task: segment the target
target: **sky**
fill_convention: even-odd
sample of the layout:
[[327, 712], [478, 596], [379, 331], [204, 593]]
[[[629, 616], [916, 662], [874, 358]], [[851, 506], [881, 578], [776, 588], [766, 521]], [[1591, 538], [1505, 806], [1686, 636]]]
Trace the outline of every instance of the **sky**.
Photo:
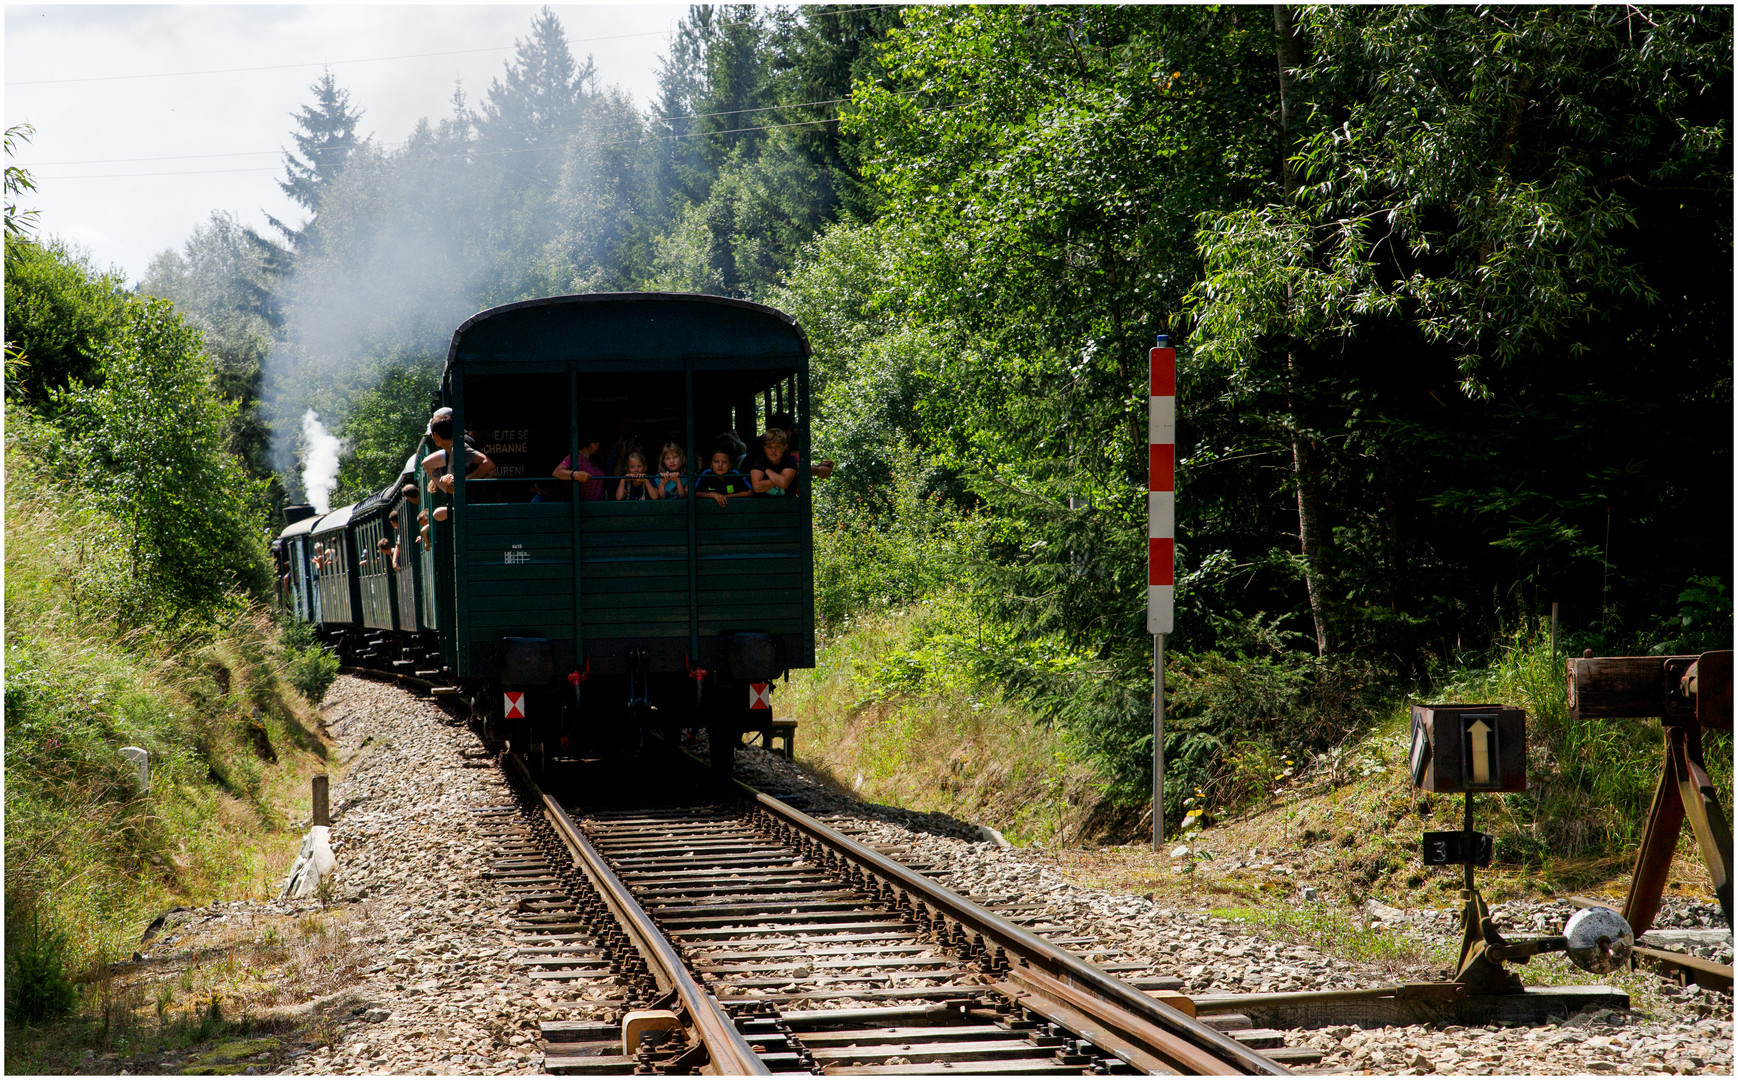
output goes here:
[[[17, 147], [14, 163], [31, 171], [38, 189], [19, 204], [39, 209], [40, 232], [77, 244], [100, 269], [117, 268], [136, 283], [156, 253], [179, 248], [214, 210], [229, 211], [245, 224], [265, 231], [267, 213], [297, 225], [306, 215], [276, 187], [297, 110], [312, 100], [309, 88], [327, 64], [362, 116], [357, 133], [387, 147], [407, 139], [418, 119], [449, 116], [456, 82], [474, 108], [528, 33], [538, 5], [368, 6], [161, 5], [8, 5], [5, 9], [4, 125], [32, 124], [34, 139]], [[601, 84], [623, 87], [643, 107], [655, 99], [657, 67], [686, 4], [554, 5], [576, 58], [592, 55]]]

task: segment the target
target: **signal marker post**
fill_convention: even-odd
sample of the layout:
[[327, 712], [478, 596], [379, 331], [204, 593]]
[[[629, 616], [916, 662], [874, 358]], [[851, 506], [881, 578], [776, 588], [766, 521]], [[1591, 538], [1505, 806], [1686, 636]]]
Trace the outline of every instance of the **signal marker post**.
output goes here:
[[1150, 350], [1149, 443], [1149, 581], [1147, 615], [1148, 631], [1154, 638], [1153, 771], [1153, 851], [1161, 850], [1164, 830], [1163, 792], [1164, 666], [1164, 637], [1173, 627], [1175, 498], [1175, 350], [1169, 347], [1167, 335], [1157, 335], [1157, 347]]

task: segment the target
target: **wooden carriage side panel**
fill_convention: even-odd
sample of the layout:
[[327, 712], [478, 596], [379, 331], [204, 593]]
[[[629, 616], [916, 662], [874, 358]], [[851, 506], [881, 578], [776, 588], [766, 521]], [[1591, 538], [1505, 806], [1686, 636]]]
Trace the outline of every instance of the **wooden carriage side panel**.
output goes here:
[[813, 634], [811, 574], [805, 534], [810, 524], [806, 500], [796, 497], [734, 499], [724, 509], [705, 498], [697, 503], [699, 628], [701, 638], [733, 631], [743, 631], [805, 636]]
[[687, 509], [679, 500], [629, 502], [589, 502], [580, 504], [581, 621], [585, 638], [687, 638], [689, 629]]
[[568, 505], [561, 503], [533, 504], [474, 504], [462, 509], [467, 519], [464, 582], [468, 591], [466, 627], [471, 668], [475, 672], [492, 672], [499, 639], [503, 637], [539, 637], [567, 645], [557, 651], [571, 657], [573, 636], [572, 583], [574, 563]]

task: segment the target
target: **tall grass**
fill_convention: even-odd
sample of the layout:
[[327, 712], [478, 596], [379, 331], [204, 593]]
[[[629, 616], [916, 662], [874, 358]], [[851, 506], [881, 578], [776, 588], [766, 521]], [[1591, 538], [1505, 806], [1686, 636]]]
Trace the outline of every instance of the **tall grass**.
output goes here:
[[[148, 623], [122, 635], [115, 617], [84, 588], [93, 548], [112, 526], [101, 507], [79, 502], [46, 460], [19, 440], [23, 424], [9, 428], [6, 450], [5, 883], [8, 919], [42, 927], [29, 941], [54, 943], [68, 971], [131, 954], [144, 923], [170, 905], [261, 893], [296, 852], [295, 820], [305, 802], [302, 786], [324, 752], [309, 705], [288, 687], [271, 619], [239, 598], [226, 622], [189, 634], [184, 620], [172, 632]], [[119, 751], [137, 745], [151, 756], [148, 791]]]
[[804, 764], [865, 799], [922, 811], [937, 811], [998, 828], [1016, 843], [1045, 842], [1077, 836], [1099, 807], [1102, 784], [1064, 733], [1040, 726], [1028, 711], [976, 675], [969, 654], [981, 645], [973, 618], [962, 597], [946, 593], [925, 603], [897, 610], [861, 614], [823, 639], [815, 670], [794, 673], [780, 706], [800, 721], [796, 755]]

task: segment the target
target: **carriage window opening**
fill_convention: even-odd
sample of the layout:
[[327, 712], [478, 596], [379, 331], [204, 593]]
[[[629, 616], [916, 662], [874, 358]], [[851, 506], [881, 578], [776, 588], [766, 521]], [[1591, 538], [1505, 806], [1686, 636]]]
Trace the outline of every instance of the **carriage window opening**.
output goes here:
[[[567, 375], [471, 375], [465, 382], [465, 421], [478, 449], [490, 457], [498, 469], [494, 480], [466, 482], [467, 502], [565, 502], [576, 498], [606, 500], [614, 496], [632, 453], [644, 455], [647, 473], [656, 473], [659, 453], [666, 444], [675, 443], [692, 462], [693, 448], [688, 447], [684, 378], [681, 372], [650, 371], [642, 372], [582, 372], [578, 380], [578, 401], [570, 401]], [[569, 462], [574, 435], [580, 439], [582, 462]], [[596, 480], [567, 480], [570, 468]], [[575, 410], [578, 416], [578, 432], [570, 430]], [[584, 454], [593, 439], [598, 445], [591, 455]]]
[[[801, 454], [794, 408], [797, 403], [795, 371], [764, 368], [760, 370], [698, 371], [695, 375], [695, 437], [703, 452], [693, 465], [697, 473], [706, 471], [714, 438], [704, 433], [715, 432], [740, 440], [741, 446], [735, 468], [745, 478], [750, 477], [755, 462], [763, 449], [763, 438], [769, 425], [787, 428], [787, 452]], [[807, 489], [806, 472], [798, 469], [803, 482], [788, 489], [796, 494]]]

